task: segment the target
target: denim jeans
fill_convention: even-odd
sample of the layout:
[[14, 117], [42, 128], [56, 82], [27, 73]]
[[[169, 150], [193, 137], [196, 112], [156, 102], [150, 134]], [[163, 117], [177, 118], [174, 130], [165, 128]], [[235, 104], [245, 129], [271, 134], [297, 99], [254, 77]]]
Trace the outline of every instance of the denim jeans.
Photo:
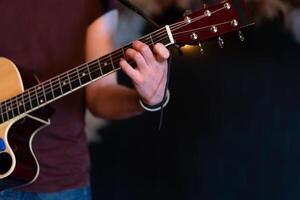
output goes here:
[[12, 190], [7, 190], [0, 192], [0, 200], [91, 200], [91, 192], [90, 187], [85, 187], [83, 188], [73, 189], [61, 191], [60, 192], [40, 193], [24, 192]]

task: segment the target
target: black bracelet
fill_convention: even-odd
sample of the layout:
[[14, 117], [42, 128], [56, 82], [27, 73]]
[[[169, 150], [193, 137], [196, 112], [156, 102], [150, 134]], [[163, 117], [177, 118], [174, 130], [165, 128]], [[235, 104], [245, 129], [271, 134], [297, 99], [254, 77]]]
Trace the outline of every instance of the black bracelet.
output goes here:
[[155, 112], [161, 110], [163, 108], [169, 103], [170, 99], [170, 94], [169, 90], [167, 90], [166, 97], [161, 103], [151, 106], [145, 104], [142, 100], [142, 99], [139, 100], [140, 106], [145, 110], [151, 112]]

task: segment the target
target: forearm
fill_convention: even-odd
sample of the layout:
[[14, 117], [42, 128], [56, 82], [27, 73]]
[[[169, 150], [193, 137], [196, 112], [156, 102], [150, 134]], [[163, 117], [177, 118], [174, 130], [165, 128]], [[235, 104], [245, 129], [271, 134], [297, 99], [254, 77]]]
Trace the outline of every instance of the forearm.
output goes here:
[[109, 85], [100, 89], [88, 92], [91, 93], [86, 95], [91, 97], [87, 99], [87, 104], [89, 109], [95, 116], [107, 119], [116, 120], [123, 119], [135, 116], [141, 114], [143, 111], [139, 103], [139, 96], [135, 90], [126, 87], [121, 85]]

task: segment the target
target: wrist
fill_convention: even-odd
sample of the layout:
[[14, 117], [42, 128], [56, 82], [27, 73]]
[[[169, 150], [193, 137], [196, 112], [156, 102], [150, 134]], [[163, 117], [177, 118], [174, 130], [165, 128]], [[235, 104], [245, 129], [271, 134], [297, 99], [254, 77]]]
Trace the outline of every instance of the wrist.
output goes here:
[[164, 98], [160, 103], [153, 105], [149, 105], [146, 103], [140, 98], [139, 101], [140, 106], [145, 110], [151, 112], [155, 112], [160, 110], [166, 106], [167, 106], [168, 103], [170, 99], [170, 94], [169, 90], [167, 90], [165, 96], [164, 94]]

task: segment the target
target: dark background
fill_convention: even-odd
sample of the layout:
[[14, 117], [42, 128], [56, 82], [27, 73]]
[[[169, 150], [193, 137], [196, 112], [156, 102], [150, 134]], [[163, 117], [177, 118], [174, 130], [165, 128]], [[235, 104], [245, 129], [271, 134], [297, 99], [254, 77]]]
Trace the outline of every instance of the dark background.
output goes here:
[[[99, 132], [104, 141], [100, 144], [92, 143], [90, 146], [92, 162], [92, 183], [94, 199], [132, 200], [149, 199], [195, 200], [202, 199], [216, 200], [251, 199], [300, 199], [300, 108], [299, 53], [300, 47], [283, 27], [283, 21], [281, 17], [271, 21], [263, 21], [251, 30], [244, 31], [246, 42], [240, 42], [237, 33], [224, 37], [225, 49], [219, 49], [216, 41], [211, 41], [205, 44], [205, 54], [201, 55], [196, 47], [184, 51], [184, 56], [175, 55], [172, 66], [170, 88], [171, 100], [165, 111], [163, 129], [157, 132], [159, 124], [159, 113], [146, 113], [141, 116], [128, 120], [114, 122]], [[126, 84], [127, 80], [121, 73], [119, 79]]]

